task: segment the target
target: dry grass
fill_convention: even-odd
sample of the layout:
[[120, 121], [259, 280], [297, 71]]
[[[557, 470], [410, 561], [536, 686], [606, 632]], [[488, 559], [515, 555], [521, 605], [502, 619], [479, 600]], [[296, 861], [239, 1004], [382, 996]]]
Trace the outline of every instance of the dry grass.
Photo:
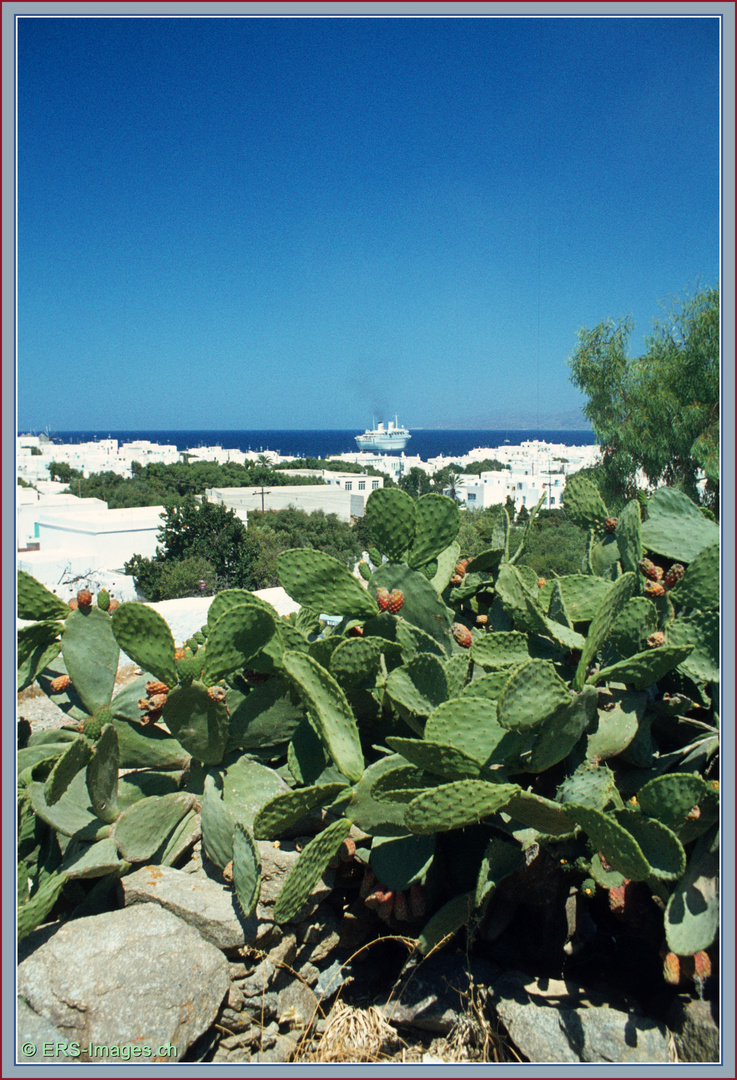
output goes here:
[[[471, 978], [468, 992], [462, 995], [466, 1000], [466, 1010], [445, 1039], [416, 1031], [403, 1040], [392, 1025], [390, 1008], [355, 1007], [340, 1001], [340, 992], [327, 1017], [322, 1034], [316, 1035], [311, 1024], [305, 1031], [290, 1060], [294, 1063], [424, 1063], [497, 1063], [519, 1061], [519, 1057], [496, 1027], [488, 1008], [485, 988], [476, 988]], [[428, 956], [424, 958], [404, 981], [397, 980], [388, 1001], [399, 1001]], [[411, 938], [395, 937], [388, 939], [398, 941], [406, 946], [411, 956], [418, 944]], [[356, 952], [343, 966], [380, 941], [387, 942], [385, 937], [369, 942]], [[315, 1015], [322, 1011], [318, 1002]]]

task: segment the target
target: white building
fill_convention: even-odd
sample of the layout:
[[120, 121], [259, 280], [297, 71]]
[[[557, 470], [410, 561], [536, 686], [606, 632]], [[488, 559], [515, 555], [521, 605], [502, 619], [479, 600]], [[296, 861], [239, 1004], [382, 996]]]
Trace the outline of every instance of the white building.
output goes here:
[[241, 520], [247, 522], [248, 511], [275, 511], [294, 508], [310, 513], [317, 511], [336, 514], [340, 520], [347, 522], [362, 517], [365, 511], [365, 500], [373, 489], [373, 484], [381, 485], [381, 479], [372, 477], [363, 478], [355, 475], [341, 485], [291, 485], [259, 488], [208, 488], [205, 494], [207, 499], [233, 510]]
[[[17, 567], [36, 578], [63, 599], [71, 598], [83, 584], [107, 588], [119, 599], [133, 599], [136, 595], [132, 579], [124, 574], [123, 565], [136, 554], [149, 558], [155, 554], [163, 506], [109, 510], [106, 506], [89, 508], [68, 503], [42, 509], [40, 503], [36, 515], [38, 549], [19, 552]], [[78, 502], [101, 502], [97, 500], [74, 500]]]

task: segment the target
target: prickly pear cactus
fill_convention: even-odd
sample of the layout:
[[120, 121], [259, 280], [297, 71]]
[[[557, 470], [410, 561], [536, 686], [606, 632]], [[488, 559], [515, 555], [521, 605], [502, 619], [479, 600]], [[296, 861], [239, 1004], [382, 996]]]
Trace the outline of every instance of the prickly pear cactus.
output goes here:
[[[373, 545], [357, 577], [326, 554], [301, 547], [279, 555], [279, 580], [302, 609], [292, 620], [244, 589], [225, 590], [213, 597], [206, 624], [178, 651], [167, 623], [145, 604], [66, 606], [27, 575], [19, 578], [19, 679], [37, 684], [66, 714], [68, 726], [56, 732], [26, 732], [19, 756], [19, 925], [26, 934], [56, 910], [71, 915], [82, 894], [146, 861], [174, 865], [200, 827], [205, 857], [223, 871], [231, 865], [234, 894], [246, 919], [256, 919], [260, 885], [259, 840], [278, 841], [309, 821], [325, 827], [305, 846], [277, 901], [277, 922], [297, 918], [317, 881], [340, 850], [349, 863], [340, 888], [353, 889], [392, 926], [415, 935], [422, 952], [461, 932], [469, 946], [504, 891], [496, 887], [509, 876], [523, 895], [526, 866], [536, 852], [548, 860], [565, 895], [582, 899], [596, 922], [602, 889], [615, 899], [638, 883], [655, 898], [649, 915], [672, 955], [690, 957], [713, 945], [718, 929], [719, 529], [679, 492], [663, 489], [651, 496], [645, 521], [638, 499], [611, 515], [589, 475], [570, 478], [564, 499], [569, 516], [591, 532], [582, 572], [542, 581], [523, 563], [524, 539], [510, 558], [510, 516], [499, 513], [487, 551], [461, 559], [458, 507], [440, 495], [413, 500], [399, 489], [377, 489], [366, 504]], [[147, 674], [115, 694], [115, 677], [120, 649]], [[336, 616], [326, 628], [319, 615]]]

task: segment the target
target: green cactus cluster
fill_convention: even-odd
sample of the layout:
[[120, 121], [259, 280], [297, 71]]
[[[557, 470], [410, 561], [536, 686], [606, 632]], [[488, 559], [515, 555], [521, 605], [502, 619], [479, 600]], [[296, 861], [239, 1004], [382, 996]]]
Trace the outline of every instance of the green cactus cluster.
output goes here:
[[[658, 902], [668, 949], [682, 957], [710, 947], [718, 929], [718, 797], [719, 532], [682, 493], [662, 488], [650, 498], [645, 522], [640, 499], [630, 502], [615, 521], [590, 478], [571, 477], [563, 498], [568, 516], [590, 532], [581, 572], [543, 582], [521, 564], [526, 539], [510, 554], [510, 517], [501, 511], [487, 552], [461, 561], [458, 506], [435, 493], [413, 500], [398, 488], [377, 489], [366, 502], [366, 520], [373, 542], [356, 576], [327, 554], [299, 547], [278, 556], [279, 582], [301, 610], [290, 620], [247, 590], [229, 589], [214, 596], [204, 625], [178, 650], [165, 619], [143, 603], [72, 610], [27, 574], [18, 574], [19, 685], [37, 684], [67, 715], [68, 725], [57, 731], [32, 733], [18, 753], [19, 925], [24, 935], [56, 912], [76, 910], [143, 861], [173, 865], [199, 829], [208, 861], [223, 870], [232, 863], [233, 890], [245, 916], [255, 914], [260, 890], [259, 840], [276, 840], [319, 818], [276, 902], [276, 921], [293, 920], [352, 829], [359, 830], [372, 899], [415, 927], [419, 949], [426, 951], [465, 928], [471, 939], [493, 908], [498, 885], [520, 868], [533, 845], [554, 854], [561, 873], [576, 874], [580, 895], [645, 881]], [[120, 650], [145, 673], [114, 695]], [[649, 596], [646, 558], [663, 569], [664, 596]], [[401, 591], [404, 601], [394, 615], [376, 604], [377, 590]]]

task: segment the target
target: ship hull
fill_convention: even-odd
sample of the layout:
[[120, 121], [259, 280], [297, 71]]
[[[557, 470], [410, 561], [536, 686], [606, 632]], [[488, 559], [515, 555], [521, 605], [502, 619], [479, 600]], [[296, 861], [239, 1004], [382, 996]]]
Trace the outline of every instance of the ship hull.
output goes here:
[[411, 436], [407, 435], [394, 438], [366, 436], [356, 436], [356, 442], [360, 450], [379, 450], [387, 452], [400, 451], [405, 448]]

